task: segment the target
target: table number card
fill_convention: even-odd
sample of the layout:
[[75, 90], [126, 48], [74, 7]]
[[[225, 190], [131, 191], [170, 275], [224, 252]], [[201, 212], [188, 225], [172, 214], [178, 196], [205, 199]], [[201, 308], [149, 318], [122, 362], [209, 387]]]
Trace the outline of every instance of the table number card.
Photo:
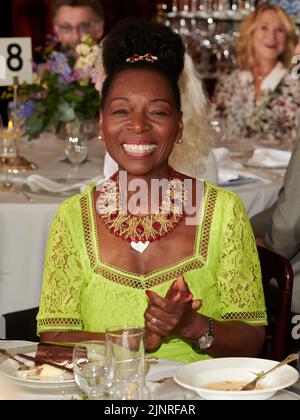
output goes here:
[[20, 83], [24, 81], [28, 83], [32, 83], [32, 51], [31, 38], [27, 37], [17, 37], [13, 38], [0, 38], [0, 86], [8, 86], [13, 84], [13, 78], [17, 76]]

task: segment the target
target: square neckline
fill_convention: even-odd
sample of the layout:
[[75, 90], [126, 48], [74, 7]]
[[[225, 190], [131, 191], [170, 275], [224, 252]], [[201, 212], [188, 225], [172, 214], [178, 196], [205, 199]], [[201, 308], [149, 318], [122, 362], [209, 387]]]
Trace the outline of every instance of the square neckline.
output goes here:
[[[95, 261], [97, 265], [107, 270], [111, 270], [120, 275], [124, 275], [139, 279], [145, 279], [158, 276], [158, 274], [165, 274], [174, 270], [179, 267], [201, 258], [199, 251], [202, 225], [205, 213], [205, 207], [207, 192], [207, 183], [202, 179], [203, 186], [203, 190], [197, 222], [194, 238], [193, 252], [190, 256], [180, 259], [176, 263], [170, 264], [162, 268], [150, 272], [146, 274], [139, 274], [134, 272], [128, 271], [114, 265], [102, 261], [101, 256], [101, 247], [97, 227], [97, 218], [95, 205], [93, 195], [94, 187], [89, 192], [88, 198], [89, 196], [88, 204], [90, 207], [89, 215], [92, 215], [90, 221], [92, 232], [92, 236], [95, 240], [94, 245]], [[199, 182], [200, 180], [195, 180]]]

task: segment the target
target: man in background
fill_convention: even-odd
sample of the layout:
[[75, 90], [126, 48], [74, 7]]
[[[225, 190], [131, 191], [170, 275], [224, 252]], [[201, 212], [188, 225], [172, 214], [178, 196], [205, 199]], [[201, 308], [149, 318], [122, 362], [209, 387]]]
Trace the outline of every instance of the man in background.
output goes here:
[[[299, 179], [300, 177], [300, 117], [298, 123], [298, 132], [297, 141], [292, 154], [285, 176], [283, 186], [276, 201], [273, 206], [257, 214], [250, 220], [255, 234], [257, 243], [275, 251], [289, 259], [292, 265], [294, 273], [294, 278], [292, 302], [291, 308], [292, 314], [296, 315], [295, 319], [298, 323], [298, 336], [293, 338], [291, 351], [300, 350], [300, 193]], [[296, 46], [295, 55], [300, 55], [300, 43]]]
[[74, 50], [80, 42], [82, 35], [89, 33], [93, 38], [93, 39], [99, 41], [102, 37], [104, 33], [104, 15], [103, 8], [99, 0], [54, 0], [52, 10], [53, 27], [60, 43], [64, 46], [71, 46]]

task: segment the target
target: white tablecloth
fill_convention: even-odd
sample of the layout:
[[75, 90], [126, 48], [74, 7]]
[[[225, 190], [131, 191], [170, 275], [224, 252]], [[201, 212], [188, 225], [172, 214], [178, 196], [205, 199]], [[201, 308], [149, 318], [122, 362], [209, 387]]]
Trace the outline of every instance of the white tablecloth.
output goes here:
[[[146, 377], [146, 383], [150, 391], [149, 396], [154, 400], [203, 400], [196, 392], [180, 386], [173, 381], [172, 376], [177, 369], [184, 365], [183, 363], [167, 360], [159, 360], [157, 364], [150, 364], [150, 369]], [[43, 400], [68, 399], [79, 398], [76, 385], [67, 391], [60, 390], [54, 391], [42, 390], [38, 388], [26, 388], [23, 384], [17, 387], [14, 380], [13, 387], [8, 391], [6, 381], [3, 386], [6, 394], [8, 392], [10, 393], [5, 398], [33, 400]], [[277, 392], [270, 400], [300, 400], [300, 382], [298, 381], [293, 387], [296, 393], [283, 390]], [[0, 347], [8, 350], [23, 346], [27, 346], [32, 343], [24, 341], [0, 341]], [[0, 377], [0, 401], [1, 399], [1, 375]], [[162, 383], [154, 382], [162, 379]]]
[[[58, 205], [65, 197], [46, 196], [31, 194], [34, 199], [34, 203], [30, 203], [20, 194], [11, 191], [9, 192], [0, 192], [0, 338], [5, 336], [2, 314], [38, 306], [41, 287], [45, 248], [50, 225]], [[55, 140], [54, 136], [46, 136], [26, 144], [21, 149], [22, 155], [40, 166], [37, 173], [53, 179], [64, 178], [84, 178], [88, 179], [102, 174], [105, 149], [102, 143], [93, 139], [89, 144], [89, 160], [81, 166], [78, 172], [74, 172], [71, 164], [62, 161], [64, 157], [64, 142]], [[280, 172], [265, 171], [266, 175], [272, 182], [268, 183], [258, 182], [241, 186], [230, 187], [241, 196], [250, 217], [269, 206], [276, 200], [277, 194], [282, 184], [282, 177]], [[259, 171], [260, 176], [263, 171]]]

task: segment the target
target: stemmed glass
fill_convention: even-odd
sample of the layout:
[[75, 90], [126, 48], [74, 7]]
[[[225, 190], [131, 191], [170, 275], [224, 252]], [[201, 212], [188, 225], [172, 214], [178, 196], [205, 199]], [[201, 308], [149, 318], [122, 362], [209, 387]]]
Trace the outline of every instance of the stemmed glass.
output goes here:
[[10, 189], [12, 185], [8, 177], [9, 172], [8, 169], [8, 164], [14, 160], [16, 156], [16, 146], [14, 137], [12, 132], [2, 126], [2, 121], [0, 115], [0, 173], [3, 174], [3, 178], [0, 183], [0, 191], [5, 191]]
[[87, 155], [87, 145], [86, 140], [78, 136], [68, 136], [66, 140], [65, 153], [66, 156], [74, 166], [74, 170], [78, 170], [79, 164], [83, 162], [86, 159]]
[[107, 364], [106, 341], [95, 341], [87, 341], [81, 342], [75, 345], [73, 351], [73, 368], [75, 380], [80, 389], [88, 395], [88, 398], [94, 400], [103, 399], [104, 394], [107, 384], [107, 372], [108, 374]]

